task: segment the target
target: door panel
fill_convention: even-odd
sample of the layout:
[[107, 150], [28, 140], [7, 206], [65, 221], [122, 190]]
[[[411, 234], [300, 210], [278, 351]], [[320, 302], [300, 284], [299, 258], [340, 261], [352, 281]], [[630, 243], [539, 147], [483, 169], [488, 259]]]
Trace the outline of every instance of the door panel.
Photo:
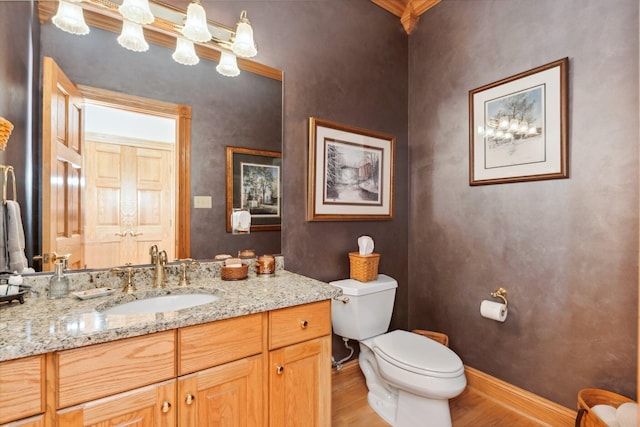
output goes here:
[[[81, 220], [82, 216], [82, 199], [81, 195], [82, 159], [81, 141], [82, 121], [82, 97], [76, 87], [50, 57], [45, 57], [43, 64], [43, 177], [51, 177], [47, 182], [43, 182], [43, 216], [42, 220], [43, 254], [57, 253], [62, 254], [70, 253], [69, 268], [80, 268], [84, 267], [83, 256]], [[43, 261], [43, 271], [53, 270], [53, 263]]]
[[107, 142], [103, 142], [108, 138], [100, 138], [103, 143], [87, 139], [86, 144], [87, 173], [86, 178], [86, 263], [89, 268], [102, 268], [129, 263], [142, 264], [149, 262], [149, 247], [154, 244], [166, 250], [169, 259], [173, 259], [175, 254], [173, 218], [175, 202], [172, 171], [174, 148], [167, 144], [160, 144], [155, 148], [144, 148], [122, 144], [117, 136], [110, 136]]

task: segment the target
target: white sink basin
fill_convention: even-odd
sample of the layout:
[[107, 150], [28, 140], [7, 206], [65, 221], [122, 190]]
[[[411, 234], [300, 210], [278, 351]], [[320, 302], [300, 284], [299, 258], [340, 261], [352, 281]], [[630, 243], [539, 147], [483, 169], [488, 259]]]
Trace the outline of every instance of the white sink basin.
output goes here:
[[169, 295], [146, 298], [126, 303], [120, 304], [102, 311], [103, 314], [110, 315], [123, 315], [144, 314], [164, 312], [175, 311], [193, 307], [213, 302], [221, 298], [211, 294], [179, 294], [177, 295]]

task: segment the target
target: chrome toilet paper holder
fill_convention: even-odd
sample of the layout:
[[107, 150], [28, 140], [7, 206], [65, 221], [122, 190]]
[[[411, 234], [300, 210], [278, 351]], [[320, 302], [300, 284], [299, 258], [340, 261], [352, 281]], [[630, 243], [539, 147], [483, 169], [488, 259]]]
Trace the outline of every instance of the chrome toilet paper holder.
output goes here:
[[503, 300], [505, 305], [504, 310], [505, 312], [508, 308], [507, 294], [507, 290], [501, 287], [490, 293], [491, 296], [495, 298], [499, 298]]

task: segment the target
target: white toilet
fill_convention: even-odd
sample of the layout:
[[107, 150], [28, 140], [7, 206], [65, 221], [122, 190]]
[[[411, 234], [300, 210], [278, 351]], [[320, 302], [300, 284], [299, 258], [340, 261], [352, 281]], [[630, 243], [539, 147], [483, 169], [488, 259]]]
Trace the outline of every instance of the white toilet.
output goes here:
[[397, 283], [393, 278], [380, 274], [376, 281], [360, 282], [351, 278], [330, 283], [342, 289], [344, 295], [332, 301], [332, 321], [334, 333], [342, 337], [357, 340], [360, 344], [359, 363], [366, 379], [369, 405], [386, 421], [395, 427], [416, 427], [420, 426], [439, 427], [452, 426], [448, 400], [460, 394], [466, 386], [463, 363], [459, 357], [449, 348], [423, 336], [400, 330], [387, 332], [392, 314]]

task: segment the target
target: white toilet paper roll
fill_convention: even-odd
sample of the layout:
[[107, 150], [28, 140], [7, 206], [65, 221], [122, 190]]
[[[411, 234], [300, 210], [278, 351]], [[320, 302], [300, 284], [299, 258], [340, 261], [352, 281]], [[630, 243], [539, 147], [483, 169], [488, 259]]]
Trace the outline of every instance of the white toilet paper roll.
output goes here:
[[507, 314], [508, 309], [506, 308], [505, 304], [487, 300], [483, 300], [480, 307], [480, 312], [483, 317], [501, 322], [503, 322], [506, 320]]

